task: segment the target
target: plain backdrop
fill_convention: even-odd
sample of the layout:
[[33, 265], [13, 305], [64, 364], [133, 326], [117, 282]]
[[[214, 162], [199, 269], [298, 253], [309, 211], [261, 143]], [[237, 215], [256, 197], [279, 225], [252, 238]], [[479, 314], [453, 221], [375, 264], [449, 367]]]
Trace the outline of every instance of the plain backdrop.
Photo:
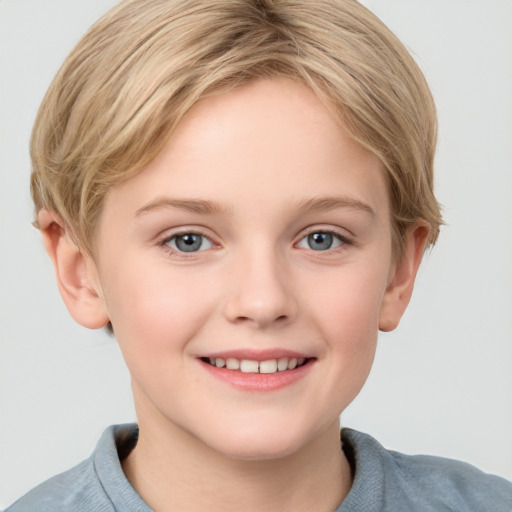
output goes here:
[[[366, 0], [367, 4], [397, 33], [414, 54], [430, 82], [439, 108], [440, 132], [436, 184], [446, 221], [438, 246], [425, 259], [409, 311], [396, 332], [381, 336], [374, 369], [363, 392], [342, 416], [343, 424], [371, 433], [387, 447], [408, 453], [431, 453], [464, 460], [512, 480], [512, 29], [512, 0]], [[36, 230], [31, 227], [32, 211], [28, 188], [29, 176], [28, 141], [35, 114], [44, 93], [63, 59], [89, 25], [115, 2], [111, 0], [0, 0], [0, 505], [0, 509], [44, 479], [79, 462], [90, 454], [103, 429], [109, 424], [135, 420], [128, 377], [115, 341], [102, 331], [89, 331], [73, 323], [61, 302], [49, 263]]]

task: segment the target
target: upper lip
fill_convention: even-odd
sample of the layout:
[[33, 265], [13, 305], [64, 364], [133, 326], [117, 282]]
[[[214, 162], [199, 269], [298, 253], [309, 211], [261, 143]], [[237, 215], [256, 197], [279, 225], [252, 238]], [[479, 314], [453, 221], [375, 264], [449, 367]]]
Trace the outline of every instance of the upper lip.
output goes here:
[[228, 350], [201, 354], [198, 358], [220, 358], [224, 359], [233, 358], [241, 360], [246, 360], [263, 361], [284, 358], [309, 358], [314, 357], [310, 354], [282, 349], [236, 349], [234, 350]]

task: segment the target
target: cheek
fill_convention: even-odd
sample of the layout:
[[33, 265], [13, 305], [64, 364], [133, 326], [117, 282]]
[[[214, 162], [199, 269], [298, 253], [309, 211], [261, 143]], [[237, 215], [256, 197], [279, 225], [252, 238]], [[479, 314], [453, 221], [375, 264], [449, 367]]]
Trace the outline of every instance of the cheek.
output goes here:
[[[342, 389], [350, 394], [357, 393], [368, 375], [374, 358], [378, 334], [380, 308], [386, 285], [386, 272], [378, 264], [374, 267], [368, 266], [361, 268], [355, 265], [350, 268], [338, 269], [330, 275], [316, 281], [315, 286], [309, 285], [308, 295], [308, 308], [325, 341], [327, 356], [336, 363], [331, 369], [338, 374], [331, 379]], [[308, 289], [308, 284], [304, 283], [303, 289]]]
[[[166, 352], [178, 348], [183, 348], [202, 326], [210, 315], [216, 301], [212, 295], [212, 290], [206, 289], [204, 280], [199, 273], [172, 272], [168, 265], [156, 266], [142, 272], [131, 272], [113, 271], [110, 275], [109, 291], [106, 295], [107, 305], [114, 331], [122, 349], [126, 356], [130, 353], [144, 354], [144, 358], [158, 358]], [[138, 268], [130, 264], [128, 268]]]
[[360, 268], [356, 265], [341, 269], [337, 269], [320, 277], [316, 274], [315, 279], [304, 280], [301, 287], [309, 305], [309, 309], [317, 316], [318, 322], [331, 334], [326, 337], [331, 338], [337, 333], [345, 339], [350, 332], [352, 342], [357, 344], [361, 338], [365, 338], [371, 333], [377, 334], [380, 308], [386, 287], [386, 271], [366, 266]]
[[322, 340], [319, 364], [322, 364], [321, 382], [315, 392], [315, 403], [323, 410], [331, 412], [325, 415], [325, 421], [333, 421], [354, 399], [360, 391], [369, 374], [374, 359], [378, 333], [378, 322], [380, 305], [385, 284], [380, 271], [376, 272], [372, 267], [355, 265], [333, 269], [326, 273], [311, 274], [310, 278], [302, 280], [300, 284], [304, 299], [302, 311], [305, 315], [308, 326], [314, 326], [315, 332]]

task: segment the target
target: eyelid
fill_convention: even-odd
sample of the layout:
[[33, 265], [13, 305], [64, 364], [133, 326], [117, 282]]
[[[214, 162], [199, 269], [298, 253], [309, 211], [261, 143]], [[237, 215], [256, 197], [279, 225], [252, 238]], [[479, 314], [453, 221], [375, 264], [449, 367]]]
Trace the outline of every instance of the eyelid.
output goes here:
[[295, 244], [296, 245], [308, 236], [315, 233], [322, 233], [331, 234], [335, 236], [339, 239], [345, 244], [350, 245], [354, 243], [354, 235], [346, 230], [332, 226], [320, 225], [310, 226], [301, 231], [297, 238], [299, 238]]
[[[194, 226], [189, 227], [185, 226], [181, 226], [178, 228], [167, 230], [157, 238], [156, 244], [164, 250], [172, 255], [182, 259], [193, 258], [199, 253], [219, 246], [211, 235], [205, 233], [205, 229], [200, 227]], [[211, 246], [205, 249], [201, 249], [197, 251], [186, 252], [170, 246], [169, 243], [174, 239], [180, 236], [189, 235], [187, 234], [200, 236], [210, 242]]]
[[[171, 253], [181, 258], [192, 258], [199, 253], [213, 248], [217, 248], [221, 245], [215, 241], [215, 237], [204, 232], [208, 229], [198, 226], [182, 226], [167, 230], [157, 238], [157, 245]], [[330, 234], [337, 238], [342, 243], [335, 247], [322, 251], [314, 251], [320, 253], [333, 252], [349, 245], [355, 245], [354, 236], [346, 230], [338, 227], [322, 225], [314, 225], [303, 229], [298, 236], [294, 245], [296, 247], [308, 236], [314, 233], [323, 233]], [[200, 236], [209, 241], [212, 246], [205, 249], [201, 249], [197, 251], [186, 252], [173, 248], [168, 245], [171, 240], [175, 238], [187, 234], [191, 234]], [[310, 247], [305, 249], [313, 251]]]
[[332, 236], [333, 244], [332, 246], [327, 248], [323, 250], [318, 250], [314, 252], [325, 252], [332, 251], [336, 249], [341, 246], [345, 245], [345, 241], [339, 237], [336, 233], [317, 232], [313, 232], [301, 238], [297, 244], [297, 247], [308, 250], [316, 250], [308, 246], [309, 242], [309, 237], [313, 234], [323, 234]]
[[[186, 252], [194, 253], [201, 252], [205, 250], [209, 249], [213, 247], [213, 242], [206, 236], [201, 234], [195, 233], [186, 233], [182, 234], [177, 234], [173, 235], [166, 240], [164, 244], [176, 251], [180, 253], [188, 253]], [[188, 236], [186, 235], [191, 235], [195, 237], [201, 237], [201, 243], [199, 249], [195, 251], [188, 251], [180, 250], [177, 244], [177, 238]], [[206, 240], [208, 247], [203, 247]], [[174, 244], [174, 248], [172, 245], [169, 244]]]
[[162, 231], [157, 237], [157, 243], [162, 243], [174, 237], [180, 236], [188, 234], [199, 235], [207, 238], [214, 243], [215, 234], [211, 232], [211, 230], [205, 227], [198, 225], [181, 225], [176, 227], [170, 227]]

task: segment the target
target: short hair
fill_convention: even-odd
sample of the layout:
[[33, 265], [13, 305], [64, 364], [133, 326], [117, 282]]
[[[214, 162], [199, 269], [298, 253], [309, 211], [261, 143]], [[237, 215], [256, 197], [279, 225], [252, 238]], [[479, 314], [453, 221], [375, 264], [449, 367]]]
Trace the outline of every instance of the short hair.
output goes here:
[[429, 227], [428, 244], [435, 244], [442, 221], [440, 207], [433, 193], [433, 164], [437, 133], [435, 106], [427, 83], [420, 69], [398, 38], [370, 11], [354, 0], [124, 0], [95, 23], [66, 59], [47, 92], [36, 119], [31, 142], [32, 173], [31, 186], [36, 213], [44, 208], [59, 214], [77, 242], [92, 255], [94, 233], [106, 194], [110, 188], [141, 171], [161, 150], [186, 112], [200, 99], [259, 78], [281, 76], [296, 80], [311, 88], [331, 111], [351, 137], [378, 157], [387, 175], [390, 194], [393, 249], [400, 256], [408, 228], [420, 221]]

